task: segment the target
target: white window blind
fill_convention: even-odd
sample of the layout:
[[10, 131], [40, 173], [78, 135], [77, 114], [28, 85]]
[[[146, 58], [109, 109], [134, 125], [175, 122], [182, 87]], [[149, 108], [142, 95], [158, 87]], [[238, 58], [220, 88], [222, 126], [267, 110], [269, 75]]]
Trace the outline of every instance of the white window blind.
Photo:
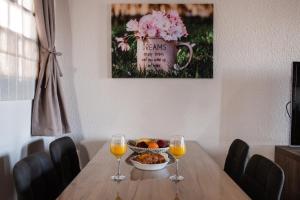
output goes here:
[[36, 27], [33, 8], [33, 0], [0, 0], [0, 100], [12, 100], [33, 99], [34, 96], [35, 84], [38, 66], [38, 48]]

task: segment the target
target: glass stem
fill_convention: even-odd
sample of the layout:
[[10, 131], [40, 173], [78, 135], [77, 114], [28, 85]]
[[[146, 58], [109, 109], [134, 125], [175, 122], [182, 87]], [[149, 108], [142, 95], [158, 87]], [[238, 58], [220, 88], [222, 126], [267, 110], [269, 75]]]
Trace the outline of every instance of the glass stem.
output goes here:
[[180, 160], [176, 159], [176, 177], [180, 176], [178, 174], [178, 161]]
[[118, 170], [117, 175], [119, 178], [120, 174], [120, 160], [122, 159], [118, 158], [117, 161], [118, 159]]

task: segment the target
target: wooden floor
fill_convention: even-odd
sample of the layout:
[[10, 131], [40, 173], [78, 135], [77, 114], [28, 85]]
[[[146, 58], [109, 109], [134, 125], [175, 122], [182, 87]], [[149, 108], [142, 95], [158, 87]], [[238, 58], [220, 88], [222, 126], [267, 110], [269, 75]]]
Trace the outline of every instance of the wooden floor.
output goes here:
[[[172, 165], [162, 170], [152, 172], [139, 170], [129, 165], [124, 161], [126, 157], [122, 158], [121, 169], [121, 173], [127, 177], [125, 181], [118, 183], [111, 181], [110, 177], [116, 172], [117, 163], [114, 157], [109, 153], [109, 149], [106, 143], [103, 147], [74, 180], [65, 190], [58, 199], [63, 200], [69, 200], [73, 199], [84, 200], [110, 200], [114, 199], [119, 200], [172, 200], [194, 200], [198, 199], [205, 200], [239, 200], [250, 199], [229, 177], [203, 149], [195, 142], [187, 142], [187, 151], [186, 156], [179, 161], [180, 174], [186, 178], [181, 182], [176, 184], [167, 179], [170, 175], [175, 173], [175, 165]], [[129, 149], [126, 156], [130, 155], [133, 152]]]

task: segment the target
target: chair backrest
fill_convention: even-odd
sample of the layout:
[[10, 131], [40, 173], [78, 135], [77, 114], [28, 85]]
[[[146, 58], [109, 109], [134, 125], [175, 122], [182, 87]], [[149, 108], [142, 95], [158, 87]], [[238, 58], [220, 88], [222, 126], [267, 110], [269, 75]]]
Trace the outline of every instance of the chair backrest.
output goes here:
[[41, 153], [36, 153], [29, 156], [23, 159], [16, 163], [13, 169], [13, 175], [18, 198], [18, 200], [51, 200], [56, 199], [60, 192], [59, 180], [49, 155], [44, 152], [39, 152]]
[[67, 186], [69, 185], [71, 181], [75, 178], [80, 171], [79, 159], [77, 154], [76, 147], [73, 141], [70, 137], [63, 137], [58, 139], [57, 139], [50, 143], [50, 154], [55, 168], [60, 178], [61, 183], [62, 187], [62, 190]]
[[237, 183], [238, 183], [240, 178], [244, 171], [245, 167], [245, 165], [249, 149], [249, 145], [245, 142], [239, 139], [235, 139], [232, 143], [228, 151], [224, 167], [224, 171]]
[[240, 187], [254, 200], [278, 200], [280, 199], [283, 186], [284, 182], [284, 173], [282, 169], [276, 164], [270, 160], [260, 155], [253, 155], [249, 161], [246, 168], [245, 172], [241, 178], [240, 183]]

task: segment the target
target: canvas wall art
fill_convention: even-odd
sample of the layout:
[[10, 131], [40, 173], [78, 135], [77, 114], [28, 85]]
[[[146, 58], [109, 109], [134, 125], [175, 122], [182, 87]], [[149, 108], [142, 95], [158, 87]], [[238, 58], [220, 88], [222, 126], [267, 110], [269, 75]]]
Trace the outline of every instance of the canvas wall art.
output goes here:
[[111, 16], [112, 38], [111, 45], [112, 57], [112, 77], [115, 78], [213, 78], [213, 4], [112, 4]]

